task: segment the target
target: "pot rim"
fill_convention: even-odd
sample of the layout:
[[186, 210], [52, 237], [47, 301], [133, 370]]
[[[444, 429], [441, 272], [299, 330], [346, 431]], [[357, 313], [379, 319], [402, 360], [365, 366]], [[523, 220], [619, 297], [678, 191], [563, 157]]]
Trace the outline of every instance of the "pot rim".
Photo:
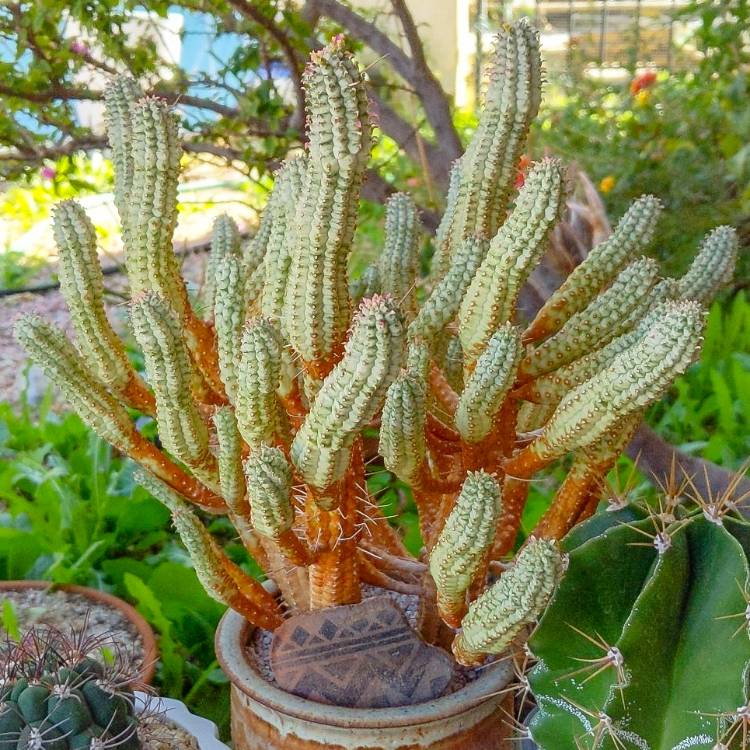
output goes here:
[[239, 614], [229, 608], [217, 627], [215, 643], [217, 659], [234, 686], [247, 696], [266, 707], [308, 722], [352, 729], [411, 726], [440, 721], [469, 711], [498, 695], [513, 677], [513, 666], [506, 661], [499, 660], [486, 667], [477, 679], [451, 694], [431, 701], [410, 706], [367, 709], [360, 709], [328, 705], [293, 695], [268, 682], [251, 664], [244, 654], [249, 636], [256, 629]]
[[93, 601], [107, 606], [120, 612], [136, 629], [143, 643], [144, 661], [140, 681], [147, 685], [151, 684], [155, 675], [156, 666], [158, 659], [158, 652], [155, 634], [151, 626], [135, 608], [124, 600], [109, 593], [92, 588], [75, 584], [56, 584], [48, 581], [32, 580], [8, 580], [0, 582], [0, 592], [7, 591], [16, 591], [32, 589], [43, 590], [48, 589], [81, 595]]

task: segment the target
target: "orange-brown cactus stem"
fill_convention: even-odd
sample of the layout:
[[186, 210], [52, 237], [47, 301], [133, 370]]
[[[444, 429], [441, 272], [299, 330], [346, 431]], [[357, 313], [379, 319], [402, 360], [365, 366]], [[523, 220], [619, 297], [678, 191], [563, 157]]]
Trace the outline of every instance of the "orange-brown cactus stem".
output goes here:
[[145, 438], [134, 428], [131, 436], [132, 446], [128, 452], [129, 457], [145, 467], [177, 492], [205, 511], [214, 514], [227, 512], [227, 508], [223, 499], [173, 462], [153, 444]]
[[410, 583], [393, 577], [375, 565], [374, 560], [367, 554], [360, 549], [357, 552], [358, 569], [360, 577], [363, 582], [388, 590], [415, 596], [419, 595], [420, 591], [419, 585], [415, 583]]
[[[220, 376], [215, 333], [212, 325], [198, 317], [187, 303], [183, 320], [186, 342], [193, 358], [203, 378], [206, 387], [203, 396], [206, 403], [213, 405], [223, 405], [228, 403], [224, 386]], [[187, 293], [183, 286], [184, 295], [187, 299]]]
[[156, 414], [156, 405], [154, 395], [134, 372], [124, 387], [120, 395], [121, 395], [126, 404], [146, 415], [153, 416]]
[[509, 477], [520, 480], [527, 480], [534, 474], [544, 468], [552, 462], [553, 458], [548, 458], [540, 456], [537, 452], [535, 443], [532, 443], [521, 450], [504, 463], [503, 469]]
[[432, 392], [442, 409], [449, 415], [454, 414], [458, 403], [458, 396], [439, 368], [433, 364], [430, 368], [428, 375], [428, 382]]
[[283, 617], [277, 600], [255, 579], [246, 574], [221, 551], [217, 548], [218, 552], [223, 560], [224, 567], [237, 588], [237, 594], [228, 599], [230, 607], [242, 615], [250, 622], [258, 627], [268, 630], [273, 630], [283, 622]]
[[592, 466], [584, 462], [575, 462], [556, 494], [550, 507], [534, 529], [534, 536], [560, 540], [575, 524], [579, 515], [585, 507], [589, 499], [591, 491], [596, 488], [603, 475], [602, 471], [604, 467]]
[[288, 529], [279, 536], [274, 541], [281, 552], [292, 564], [299, 566], [309, 566], [313, 560], [313, 557], [309, 549], [303, 541], [299, 539], [295, 532], [291, 529]]
[[512, 550], [520, 527], [522, 515], [527, 501], [530, 484], [526, 481], [506, 476], [503, 486], [503, 510], [497, 525], [497, 532], [490, 556], [490, 560], [499, 560]]
[[356, 535], [357, 485], [359, 478], [364, 482], [364, 477], [355, 477], [351, 465], [345, 479], [340, 505], [335, 510], [329, 511], [320, 509], [314, 497], [308, 492], [307, 512], [308, 524], [308, 538], [316, 552], [316, 542], [319, 550], [314, 562], [310, 567], [310, 601], [312, 609], [356, 603], [361, 600], [361, 593], [356, 552], [357, 548]]

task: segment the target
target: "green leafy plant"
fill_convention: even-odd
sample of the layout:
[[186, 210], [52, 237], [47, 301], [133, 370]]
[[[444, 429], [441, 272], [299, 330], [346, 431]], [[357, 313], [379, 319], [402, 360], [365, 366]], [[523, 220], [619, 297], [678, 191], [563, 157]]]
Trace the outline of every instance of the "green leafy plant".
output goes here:
[[582, 747], [612, 748], [645, 747], [661, 750], [686, 747], [719, 748], [739, 747], [748, 732], [746, 673], [750, 659], [748, 632], [748, 546], [750, 527], [734, 507], [731, 487], [721, 496], [679, 504], [684, 488], [667, 483], [665, 495], [652, 507], [632, 506], [602, 512], [572, 531], [562, 543], [568, 555], [568, 572], [528, 645], [539, 662], [528, 677], [539, 707], [530, 723], [531, 735], [542, 750], [575, 750]]
[[[364, 582], [399, 591], [422, 592], [423, 620], [463, 629], [453, 640], [453, 654], [466, 665], [504, 651], [543, 610], [563, 569], [555, 541], [590, 512], [600, 484], [648, 408], [690, 364], [700, 347], [706, 301], [732, 276], [737, 243], [734, 231], [723, 226], [708, 234], [689, 271], [679, 279], [661, 279], [656, 261], [640, 256], [652, 236], [661, 206], [651, 195], [635, 200], [612, 233], [573, 271], [523, 332], [515, 324], [520, 290], [542, 256], [565, 207], [565, 174], [560, 161], [546, 158], [532, 167], [508, 212], [529, 125], [539, 109], [542, 74], [537, 33], [522, 21], [499, 34], [484, 108], [467, 151], [455, 165], [422, 305], [412, 298], [419, 267], [416, 207], [405, 194], [387, 201], [384, 251], [364, 274], [352, 300], [347, 270], [373, 134], [364, 76], [340, 36], [312, 55], [305, 72], [308, 150], [282, 164], [258, 232], [244, 246], [231, 218], [217, 220], [203, 294], [195, 306], [187, 292], [172, 247], [181, 151], [175, 118], [164, 101], [142, 95], [133, 80], [117, 78], [106, 94], [108, 131], [115, 169], [115, 201], [122, 220], [133, 332], [145, 360], [145, 374], [135, 371], [104, 313], [94, 233], [80, 205], [64, 201], [55, 211], [55, 233], [61, 256], [61, 283], [75, 331], [75, 345], [52, 325], [28, 315], [16, 325], [17, 338], [77, 412], [100, 436], [142, 465], [136, 479], [166, 506], [207, 592], [258, 627], [273, 630], [289, 612], [356, 603]], [[414, 561], [367, 491], [363, 435], [379, 424], [378, 450], [385, 466], [413, 489], [428, 566]], [[488, 566], [513, 550], [531, 476], [571, 454], [574, 461], [548, 512], [509, 569], [489, 587]], [[230, 558], [201, 515], [226, 515], [247, 551], [279, 586], [279, 600]], [[129, 409], [155, 419], [159, 445], [136, 427]]]

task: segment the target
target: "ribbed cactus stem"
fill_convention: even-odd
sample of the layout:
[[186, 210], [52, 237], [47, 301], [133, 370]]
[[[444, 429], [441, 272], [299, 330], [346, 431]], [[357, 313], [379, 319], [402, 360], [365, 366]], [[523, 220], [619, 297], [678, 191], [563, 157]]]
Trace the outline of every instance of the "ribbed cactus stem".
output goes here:
[[461, 303], [459, 314], [459, 333], [465, 356], [470, 364], [478, 357], [497, 328], [512, 318], [521, 288], [546, 250], [548, 237], [562, 210], [564, 194], [564, 177], [561, 164], [557, 160], [544, 159], [531, 169], [516, 201], [513, 211], [492, 240], [486, 256], [474, 277]]
[[214, 284], [213, 294], [214, 306], [213, 316], [216, 336], [219, 370], [228, 398], [233, 403], [236, 399], [238, 380], [238, 369], [240, 361], [242, 332], [246, 317], [246, 280], [244, 274], [243, 262], [237, 254], [229, 254], [217, 261], [213, 270]]
[[443, 253], [452, 255], [459, 243], [468, 237], [477, 236], [489, 239], [495, 235], [505, 214], [507, 201], [513, 188], [517, 165], [523, 151], [529, 127], [539, 108], [542, 80], [538, 32], [523, 19], [512, 26], [505, 26], [497, 36], [490, 67], [489, 82], [477, 129], [459, 163], [459, 181], [455, 211], [447, 213], [451, 222], [449, 247], [439, 246], [436, 266], [441, 271]]
[[501, 495], [499, 486], [494, 478], [482, 471], [469, 473], [463, 484], [454, 506], [446, 521], [430, 554], [429, 563], [431, 574], [437, 588], [437, 605], [441, 617], [450, 627], [459, 628], [466, 609], [466, 595], [477, 574], [484, 569], [484, 565], [495, 535], [495, 527], [500, 511]]
[[131, 303], [130, 312], [135, 337], [143, 352], [148, 380], [154, 390], [157, 407], [157, 421], [160, 438], [168, 451], [191, 468], [204, 483], [215, 486], [218, 477], [216, 460], [209, 448], [209, 432], [194, 398], [200, 387], [201, 379], [190, 358], [179, 324], [166, 300], [154, 292], [140, 296]]
[[134, 79], [124, 76], [116, 76], [105, 90], [105, 119], [107, 135], [110, 146], [114, 170], [114, 198], [124, 233], [126, 230], [127, 217], [132, 199], [133, 167], [132, 140], [132, 107], [144, 94]]
[[255, 530], [264, 537], [274, 540], [286, 558], [296, 565], [308, 565], [311, 561], [309, 552], [293, 530], [295, 515], [292, 499], [292, 473], [291, 468], [282, 450], [266, 445], [262, 445], [251, 453], [245, 464], [248, 488], [251, 501], [251, 521]]
[[203, 317], [209, 320], [213, 318], [216, 283], [216, 268], [227, 256], [240, 256], [240, 235], [236, 223], [228, 216], [224, 214], [216, 218], [214, 222], [210, 249], [204, 273], [203, 284], [201, 290], [201, 305]]
[[506, 470], [509, 475], [525, 479], [543, 466], [570, 451], [582, 449], [598, 440], [617, 424], [636, 412], [643, 409], [662, 395], [676, 377], [683, 373], [694, 359], [700, 346], [705, 313], [696, 302], [666, 302], [664, 315], [654, 323], [640, 341], [616, 357], [609, 366], [567, 394], [563, 399], [541, 435], [507, 463]]
[[388, 389], [382, 412], [379, 442], [379, 452], [387, 469], [393, 472], [402, 480], [414, 484], [418, 483], [419, 473], [426, 456], [425, 425], [427, 412], [427, 391], [425, 381], [412, 372], [406, 371], [401, 373]]
[[268, 220], [271, 226], [265, 250], [265, 276], [261, 302], [261, 311], [263, 316], [274, 321], [281, 319], [291, 258], [291, 253], [296, 241], [295, 227], [297, 218], [296, 211], [305, 184], [307, 160], [305, 156], [298, 156], [284, 162], [281, 168], [276, 172], [273, 191], [264, 211], [263, 221]]
[[553, 334], [561, 328], [571, 316], [584, 309], [599, 292], [616, 276], [629, 260], [646, 249], [651, 242], [661, 210], [661, 203], [652, 195], [645, 195], [633, 202], [620, 220], [611, 236], [593, 248], [588, 255], [568, 276], [557, 290], [549, 297], [524, 335], [524, 341], [535, 341]]
[[416, 295], [416, 288], [419, 257], [419, 225], [416, 206], [411, 198], [403, 193], [397, 193], [390, 197], [386, 204], [385, 240], [382, 252], [378, 260], [379, 292], [390, 294], [398, 304], [405, 318], [410, 321], [414, 318], [417, 312]]
[[401, 366], [404, 346], [402, 320], [393, 300], [388, 297], [376, 296], [363, 301], [355, 317], [351, 333], [347, 341], [343, 358], [324, 381], [303, 424], [294, 439], [291, 451], [292, 460], [306, 483], [324, 495], [326, 490], [342, 479], [349, 463], [350, 450], [360, 431], [371, 421], [383, 404], [387, 389], [397, 376]]
[[407, 330], [410, 340], [423, 340], [429, 343], [433, 343], [438, 334], [451, 322], [458, 312], [463, 298], [486, 254], [489, 244], [485, 239], [469, 238], [458, 245], [445, 275], [436, 285]]
[[300, 353], [314, 377], [319, 379], [330, 371], [338, 347], [342, 342], [351, 317], [347, 272], [347, 265], [355, 225], [360, 189], [371, 146], [371, 129], [368, 113], [368, 102], [362, 74], [339, 38], [323, 49], [313, 53], [304, 77], [308, 128], [308, 165], [304, 187], [299, 199], [295, 228], [295, 243], [293, 248], [283, 312], [284, 329], [295, 350]]
[[170, 510], [174, 525], [193, 562], [196, 574], [208, 594], [217, 601], [230, 607], [241, 614], [252, 624], [267, 629], [274, 629], [282, 623], [282, 615], [277, 602], [263, 587], [259, 582], [245, 573], [225, 555], [200, 520], [174, 491], [151, 474], [139, 469], [134, 478]]
[[238, 425], [243, 438], [253, 448], [263, 443], [274, 444], [280, 440], [286, 429], [278, 401], [277, 392], [281, 379], [282, 357], [282, 344], [276, 327], [267, 319], [257, 318], [249, 321], [242, 332], [236, 400], [236, 413]]
[[520, 369], [521, 378], [527, 379], [547, 373], [570, 363], [589, 352], [606, 344], [633, 326], [647, 311], [651, 302], [650, 293], [658, 277], [658, 265], [654, 260], [644, 257], [627, 265], [618, 275], [610, 287], [592, 300], [586, 308], [572, 316], [556, 334], [542, 343], [525, 357]]
[[88, 366], [105, 385], [117, 393], [127, 404], [148, 414], [153, 414], [155, 410], [154, 398], [143, 381], [132, 368], [123, 344], [113, 329], [105, 312], [103, 296], [104, 290], [103, 277], [97, 253], [95, 230], [82, 207], [73, 201], [63, 201], [55, 206], [53, 223], [55, 238], [59, 253], [59, 275], [61, 290], [66, 302], [74, 328], [77, 347]]
[[468, 666], [480, 664], [487, 654], [501, 654], [526, 627], [533, 623], [542, 612], [550, 600], [563, 571], [563, 558], [554, 544], [548, 540], [532, 538], [518, 555], [511, 568], [502, 574], [499, 581], [472, 603], [462, 622], [462, 630], [451, 647], [458, 662]]
[[125, 409], [82, 363], [80, 355], [61, 330], [31, 314], [17, 320], [15, 330], [16, 338], [32, 360], [41, 368], [50, 381], [60, 388], [66, 401], [80, 417], [97, 435], [143, 465], [192, 501], [213, 512], [223, 510], [225, 506], [221, 498], [170, 461], [166, 456], [136, 430]]
[[685, 299], [694, 299], [708, 305], [719, 289], [730, 281], [734, 272], [738, 250], [738, 240], [736, 230], [727, 226], [722, 226], [715, 229], [705, 237], [695, 258], [685, 274], [678, 281], [678, 294]]
[[517, 331], [511, 323], [505, 323], [489, 340], [486, 349], [477, 360], [474, 370], [466, 381], [465, 388], [461, 394], [455, 416], [455, 425], [464, 440], [470, 443], [477, 443], [489, 435], [493, 428], [496, 415], [514, 381], [522, 353], [520, 339]]

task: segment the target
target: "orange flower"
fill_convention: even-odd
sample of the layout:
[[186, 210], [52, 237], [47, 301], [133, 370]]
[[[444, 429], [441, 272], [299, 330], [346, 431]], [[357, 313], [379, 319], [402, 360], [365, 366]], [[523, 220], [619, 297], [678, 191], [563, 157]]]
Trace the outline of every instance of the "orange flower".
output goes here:
[[531, 158], [526, 154], [522, 154], [517, 165], [517, 172], [514, 185], [517, 190], [524, 186], [525, 180], [525, 175], [531, 163]]
[[599, 184], [599, 189], [602, 193], [607, 194], [615, 187], [616, 181], [615, 177], [611, 175], [608, 175], [601, 180]]

